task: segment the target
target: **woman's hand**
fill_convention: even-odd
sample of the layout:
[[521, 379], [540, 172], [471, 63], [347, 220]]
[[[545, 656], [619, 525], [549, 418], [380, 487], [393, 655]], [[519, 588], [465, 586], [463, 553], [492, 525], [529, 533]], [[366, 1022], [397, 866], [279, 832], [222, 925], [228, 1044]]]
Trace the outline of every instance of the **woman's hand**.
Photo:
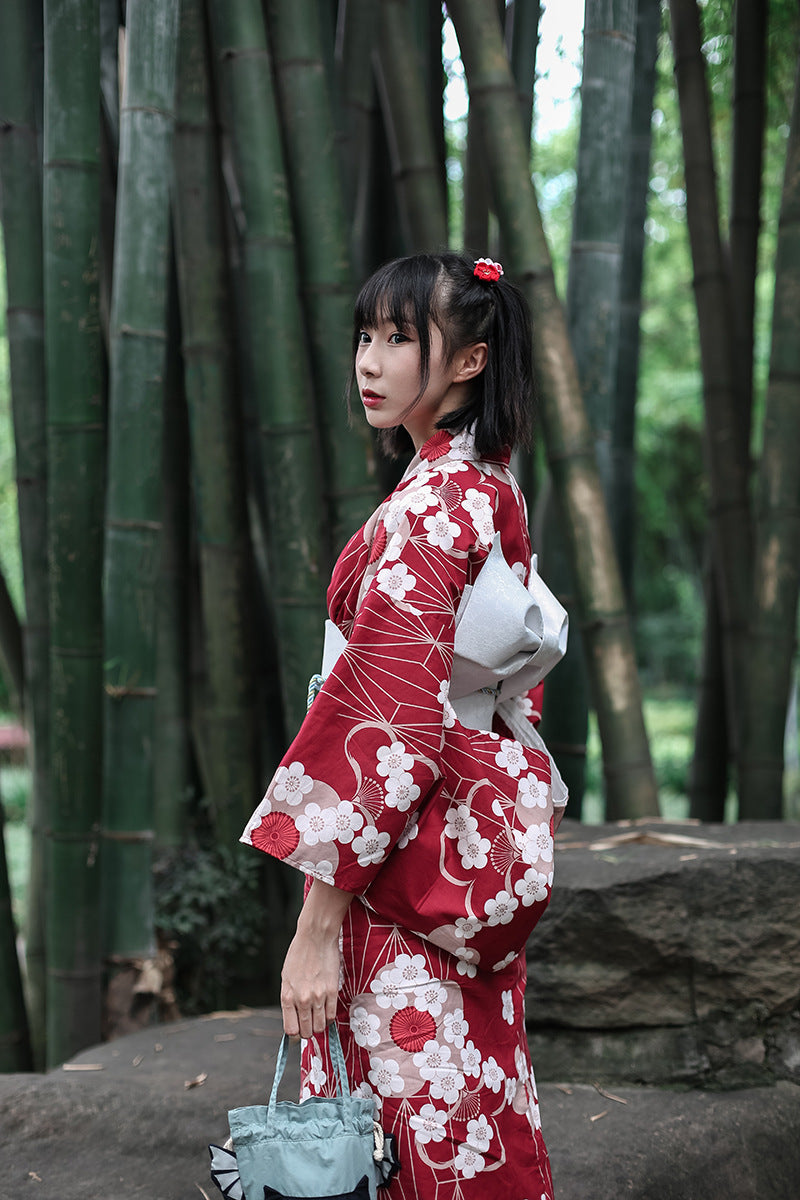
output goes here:
[[319, 880], [314, 880], [298, 919], [297, 932], [289, 947], [282, 970], [281, 1005], [285, 1033], [294, 1040], [322, 1032], [335, 1017], [339, 990], [340, 965], [339, 936], [344, 917], [352, 900], [352, 895]]

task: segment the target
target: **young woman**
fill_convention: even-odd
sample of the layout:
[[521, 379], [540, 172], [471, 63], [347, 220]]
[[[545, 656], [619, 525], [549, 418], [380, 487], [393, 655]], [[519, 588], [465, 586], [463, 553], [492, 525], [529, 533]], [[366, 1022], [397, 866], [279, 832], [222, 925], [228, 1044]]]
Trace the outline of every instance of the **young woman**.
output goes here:
[[291, 864], [310, 877], [306, 898], [283, 969], [281, 1003], [286, 1033], [303, 1038], [303, 1095], [335, 1092], [324, 1030], [337, 1019], [351, 1081], [375, 1100], [382, 1126], [396, 1135], [402, 1167], [387, 1192], [404, 1200], [552, 1200], [552, 1184], [524, 1028], [525, 943], [548, 901], [552, 883], [553, 833], [567, 799], [538, 733], [536, 696], [526, 686], [543, 672], [524, 673], [537, 644], [518, 615], [527, 600], [531, 555], [524, 501], [508, 466], [511, 447], [528, 436], [531, 400], [531, 335], [526, 303], [495, 263], [445, 254], [414, 256], [387, 264], [366, 283], [355, 306], [354, 373], [365, 415], [391, 453], [410, 437], [416, 453], [398, 486], [344, 548], [330, 583], [325, 683], [241, 839]]

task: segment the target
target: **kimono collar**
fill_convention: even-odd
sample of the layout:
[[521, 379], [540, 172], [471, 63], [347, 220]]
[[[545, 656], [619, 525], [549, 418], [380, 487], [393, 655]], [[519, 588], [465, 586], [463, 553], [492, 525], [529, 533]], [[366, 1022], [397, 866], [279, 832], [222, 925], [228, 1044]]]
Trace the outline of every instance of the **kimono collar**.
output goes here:
[[[423, 445], [411, 461], [405, 473], [406, 477], [431, 463], [441, 464], [445, 461], [458, 461], [477, 462], [481, 461], [475, 446], [474, 429], [470, 428], [454, 435], [445, 429], [438, 430]], [[508, 465], [510, 457], [510, 448], [504, 447], [500, 451], [484, 456], [484, 460]]]

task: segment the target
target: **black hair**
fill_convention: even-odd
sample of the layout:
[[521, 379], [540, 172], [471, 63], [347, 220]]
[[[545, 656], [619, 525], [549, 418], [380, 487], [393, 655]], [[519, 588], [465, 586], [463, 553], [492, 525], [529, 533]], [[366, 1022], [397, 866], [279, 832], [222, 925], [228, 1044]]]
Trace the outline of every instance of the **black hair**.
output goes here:
[[[364, 285], [356, 301], [354, 316], [353, 361], [358, 348], [361, 331], [386, 321], [402, 328], [414, 328], [420, 347], [419, 401], [427, 386], [430, 373], [430, 322], [434, 321], [441, 332], [445, 357], [448, 364], [459, 350], [479, 342], [488, 344], [486, 367], [472, 380], [465, 404], [440, 418], [436, 425], [455, 434], [474, 425], [476, 449], [481, 458], [530, 440], [533, 389], [531, 320], [526, 300], [518, 288], [502, 276], [496, 281], [482, 280], [474, 275], [474, 264], [456, 253], [415, 255], [391, 261], [378, 269]], [[402, 426], [378, 432], [381, 448], [391, 457], [397, 457], [411, 441]]]

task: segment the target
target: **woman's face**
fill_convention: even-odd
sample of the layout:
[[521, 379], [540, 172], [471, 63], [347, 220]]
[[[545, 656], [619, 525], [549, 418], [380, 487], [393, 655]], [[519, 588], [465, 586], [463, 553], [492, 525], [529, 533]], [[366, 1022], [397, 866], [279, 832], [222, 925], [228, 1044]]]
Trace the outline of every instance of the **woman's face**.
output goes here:
[[441, 333], [435, 324], [430, 324], [430, 375], [425, 391], [415, 404], [420, 385], [420, 347], [416, 331], [411, 327], [402, 329], [390, 322], [381, 322], [376, 326], [361, 330], [355, 365], [360, 395], [368, 423], [374, 428], [385, 429], [403, 425], [410, 435], [417, 451], [435, 431], [437, 421], [448, 412], [453, 411], [464, 403], [463, 383], [459, 382], [460, 363], [458, 354], [449, 365], [445, 360]]

